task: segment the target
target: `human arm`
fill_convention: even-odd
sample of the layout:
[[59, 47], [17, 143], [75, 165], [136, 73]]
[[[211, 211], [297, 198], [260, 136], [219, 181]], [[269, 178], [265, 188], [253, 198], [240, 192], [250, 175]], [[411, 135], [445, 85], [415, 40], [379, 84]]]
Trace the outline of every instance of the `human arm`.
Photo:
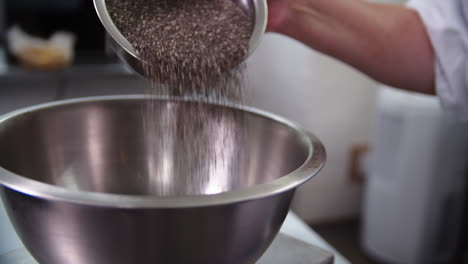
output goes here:
[[376, 80], [386, 84], [408, 90], [430, 94], [434, 94], [434, 52], [422, 21], [416, 11], [400, 6], [371, 3], [358, 0], [269, 0], [269, 12], [270, 10], [268, 29], [291, 37], [319, 51], [334, 57], [358, 69]]

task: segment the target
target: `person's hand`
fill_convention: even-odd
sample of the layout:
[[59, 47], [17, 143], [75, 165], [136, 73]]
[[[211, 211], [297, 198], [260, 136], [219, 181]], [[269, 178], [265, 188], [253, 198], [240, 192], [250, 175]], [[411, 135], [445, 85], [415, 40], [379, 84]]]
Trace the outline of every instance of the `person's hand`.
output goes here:
[[423, 23], [417, 12], [402, 6], [381, 4], [358, 0], [267, 0], [269, 12], [268, 18], [267, 31], [279, 33], [295, 39], [316, 50], [336, 58], [348, 64], [365, 73], [376, 80], [392, 86], [414, 91], [434, 94], [434, 52]]
[[290, 2], [295, 0], [268, 0], [268, 18], [267, 31], [272, 32], [276, 32], [280, 31], [281, 26], [284, 24], [290, 12], [289, 7]]

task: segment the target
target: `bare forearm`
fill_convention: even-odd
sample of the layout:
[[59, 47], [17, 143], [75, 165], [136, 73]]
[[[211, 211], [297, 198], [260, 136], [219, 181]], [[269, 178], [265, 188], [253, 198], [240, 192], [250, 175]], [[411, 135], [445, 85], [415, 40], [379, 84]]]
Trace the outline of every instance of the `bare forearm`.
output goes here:
[[369, 3], [356, 0], [299, 0], [291, 2], [288, 13], [282, 21], [276, 25], [275, 31], [292, 37], [308, 45], [317, 50], [332, 56], [349, 64], [379, 81], [390, 85], [409, 90], [432, 94], [434, 93], [434, 63], [432, 47], [420, 18], [416, 12], [404, 7]]

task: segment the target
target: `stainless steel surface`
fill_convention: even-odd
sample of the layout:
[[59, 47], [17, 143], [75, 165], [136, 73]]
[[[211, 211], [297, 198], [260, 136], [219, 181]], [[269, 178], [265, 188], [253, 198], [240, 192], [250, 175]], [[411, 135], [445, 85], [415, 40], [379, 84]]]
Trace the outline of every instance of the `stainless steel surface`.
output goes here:
[[[240, 146], [225, 144], [225, 140], [215, 140], [226, 135], [215, 130], [211, 132], [212, 144], [240, 159], [234, 158], [227, 160], [227, 167], [236, 169], [208, 175], [208, 181], [174, 174], [171, 180], [176, 182], [182, 178], [187, 180], [183, 185], [197, 186], [196, 190], [181, 188], [191, 194], [162, 197], [154, 194], [161, 182], [153, 180], [158, 178], [149, 168], [172, 161], [162, 154], [154, 159], [147, 155], [153, 138], [170, 136], [145, 133], [142, 115], [146, 105], [144, 96], [122, 96], [89, 98], [48, 104], [17, 111], [0, 118], [0, 171], [1, 195], [11, 220], [26, 247], [39, 262], [48, 264], [167, 263], [216, 263], [231, 264], [254, 263], [268, 247], [278, 231], [288, 211], [295, 188], [313, 177], [324, 166], [325, 152], [321, 142], [300, 127], [279, 117], [258, 110], [238, 106], [200, 105], [191, 101], [166, 98], [154, 98], [151, 104], [164, 113], [163, 109], [183, 107], [201, 106], [223, 113], [223, 117], [216, 120], [225, 123], [224, 115], [242, 116], [241, 122], [235, 124], [242, 128]], [[217, 193], [200, 182], [216, 182], [215, 186], [224, 186]]]
[[[102, 23], [110, 36], [111, 36], [109, 45], [113, 48], [119, 58], [130, 67], [130, 69], [143, 76], [143, 68], [144, 62], [137, 56], [137, 52], [131, 44], [122, 34], [112, 20], [108, 12], [106, 5], [106, 0], [94, 0], [94, 4], [98, 15]], [[266, 0], [232, 0], [238, 2], [247, 15], [255, 21], [253, 31], [249, 43], [249, 56], [253, 53], [258, 46], [265, 32], [267, 24], [268, 12], [267, 4]]]

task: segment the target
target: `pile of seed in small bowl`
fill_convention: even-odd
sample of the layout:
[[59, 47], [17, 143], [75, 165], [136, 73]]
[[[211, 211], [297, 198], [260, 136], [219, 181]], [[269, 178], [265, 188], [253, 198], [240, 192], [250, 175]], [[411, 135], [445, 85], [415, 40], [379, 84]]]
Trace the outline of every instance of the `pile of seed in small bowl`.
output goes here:
[[[138, 56], [147, 62], [146, 77], [157, 84], [165, 85], [172, 95], [198, 95], [224, 97], [231, 97], [240, 92], [233, 91], [239, 88], [239, 72], [238, 66], [246, 59], [248, 52], [248, 44], [253, 28], [253, 23], [236, 3], [231, 0], [107, 0], [107, 6], [112, 19], [117, 27], [138, 52]], [[229, 84], [234, 81], [235, 85]]]

